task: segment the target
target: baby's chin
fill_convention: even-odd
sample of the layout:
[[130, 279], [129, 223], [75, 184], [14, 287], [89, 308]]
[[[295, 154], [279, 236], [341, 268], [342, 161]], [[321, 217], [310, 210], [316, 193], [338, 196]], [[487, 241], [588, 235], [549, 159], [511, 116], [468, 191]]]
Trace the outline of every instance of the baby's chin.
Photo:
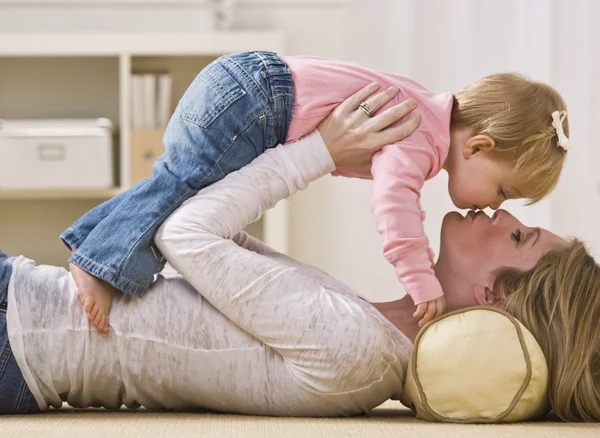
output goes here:
[[449, 189], [449, 194], [452, 202], [455, 207], [459, 209], [470, 209], [471, 207], [465, 203], [456, 196], [454, 195], [453, 190], [450, 189], [450, 186]]
[[455, 200], [455, 198], [451, 198], [453, 203], [456, 208], [463, 210], [470, 210], [473, 208], [473, 204], [471, 204], [464, 202], [460, 200]]

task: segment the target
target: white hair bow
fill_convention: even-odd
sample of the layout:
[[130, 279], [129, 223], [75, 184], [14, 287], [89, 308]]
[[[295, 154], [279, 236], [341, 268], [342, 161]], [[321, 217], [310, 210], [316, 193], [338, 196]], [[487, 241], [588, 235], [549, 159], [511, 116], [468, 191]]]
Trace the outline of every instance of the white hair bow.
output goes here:
[[558, 139], [558, 145], [566, 151], [570, 148], [570, 142], [568, 138], [565, 134], [563, 128], [563, 122], [567, 114], [568, 113], [564, 110], [560, 111], [555, 111], [551, 114], [553, 119], [552, 126], [555, 128]]

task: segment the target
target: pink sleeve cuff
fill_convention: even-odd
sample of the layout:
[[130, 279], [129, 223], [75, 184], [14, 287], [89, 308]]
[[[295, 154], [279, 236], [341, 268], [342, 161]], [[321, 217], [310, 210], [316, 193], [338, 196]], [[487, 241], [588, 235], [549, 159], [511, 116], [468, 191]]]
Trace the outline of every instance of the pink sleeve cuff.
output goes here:
[[407, 294], [411, 296], [415, 305], [416, 305], [434, 300], [443, 296], [443, 291], [441, 286], [434, 274], [422, 274], [421, 275], [413, 276], [408, 282], [404, 282], [404, 284]]

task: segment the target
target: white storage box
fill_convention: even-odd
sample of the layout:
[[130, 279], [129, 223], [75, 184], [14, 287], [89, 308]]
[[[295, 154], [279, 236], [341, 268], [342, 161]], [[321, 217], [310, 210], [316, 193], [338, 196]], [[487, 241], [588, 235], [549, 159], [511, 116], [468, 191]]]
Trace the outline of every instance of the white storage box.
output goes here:
[[65, 189], [106, 189], [113, 186], [112, 129], [111, 121], [104, 118], [94, 119], [12, 120], [0, 120], [0, 190]]

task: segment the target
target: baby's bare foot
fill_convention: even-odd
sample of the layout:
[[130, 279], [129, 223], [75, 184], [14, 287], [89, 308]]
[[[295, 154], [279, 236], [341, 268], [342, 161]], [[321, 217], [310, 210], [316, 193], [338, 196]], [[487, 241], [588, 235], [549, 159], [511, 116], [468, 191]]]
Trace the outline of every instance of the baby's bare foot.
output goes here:
[[91, 324], [101, 333], [109, 334], [109, 321], [108, 314], [112, 300], [112, 295], [115, 289], [113, 286], [83, 270], [70, 262], [70, 270], [78, 289], [79, 296]]

